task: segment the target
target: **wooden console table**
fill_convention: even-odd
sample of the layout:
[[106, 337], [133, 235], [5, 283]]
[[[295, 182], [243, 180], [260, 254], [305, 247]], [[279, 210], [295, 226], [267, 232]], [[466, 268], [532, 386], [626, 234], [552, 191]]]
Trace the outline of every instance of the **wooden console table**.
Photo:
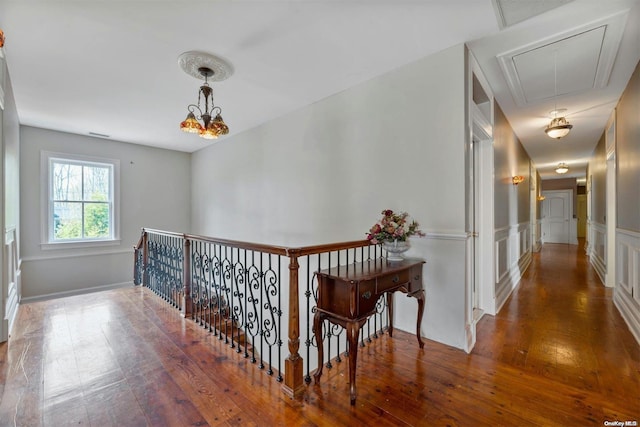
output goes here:
[[319, 382], [323, 368], [323, 350], [322, 327], [324, 318], [345, 328], [347, 335], [350, 390], [351, 405], [355, 405], [356, 393], [355, 377], [356, 371], [359, 333], [362, 326], [375, 311], [378, 299], [385, 293], [387, 297], [389, 320], [389, 336], [393, 334], [393, 292], [400, 291], [418, 299], [418, 311], [416, 333], [420, 348], [424, 347], [420, 332], [425, 300], [422, 279], [422, 270], [423, 260], [411, 259], [395, 262], [390, 262], [383, 258], [318, 271], [316, 274], [318, 279], [318, 299], [313, 327], [315, 337], [318, 347], [318, 368], [314, 375], [315, 383]]

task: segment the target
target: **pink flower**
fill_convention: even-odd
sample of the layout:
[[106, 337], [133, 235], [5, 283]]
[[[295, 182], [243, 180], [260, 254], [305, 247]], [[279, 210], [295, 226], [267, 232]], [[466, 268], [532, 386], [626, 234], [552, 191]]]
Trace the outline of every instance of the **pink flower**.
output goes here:
[[394, 211], [389, 209], [382, 210], [382, 218], [370, 228], [369, 232], [365, 233], [369, 241], [373, 244], [377, 244], [384, 241], [397, 239], [404, 241], [411, 236], [426, 236], [419, 228], [419, 223], [410, 218], [407, 212], [394, 213]]

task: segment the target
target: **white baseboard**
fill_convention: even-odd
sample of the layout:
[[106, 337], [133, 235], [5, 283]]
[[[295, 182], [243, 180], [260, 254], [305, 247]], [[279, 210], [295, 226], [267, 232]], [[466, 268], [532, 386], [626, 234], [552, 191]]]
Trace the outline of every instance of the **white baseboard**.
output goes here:
[[518, 286], [524, 273], [532, 262], [532, 256], [531, 252], [526, 252], [515, 265], [511, 267], [508, 274], [504, 275], [497, 285], [496, 294], [496, 314], [500, 311], [507, 300], [512, 293]]
[[465, 351], [468, 355], [471, 352], [475, 345], [476, 339], [476, 332], [475, 334], [476, 327], [475, 323], [471, 324], [467, 324], [465, 327], [466, 345]]
[[613, 300], [616, 307], [625, 321], [636, 341], [640, 344], [640, 313], [638, 310], [638, 304], [634, 304], [632, 300], [624, 296], [616, 289]]
[[58, 292], [31, 297], [25, 297], [21, 298], [21, 303], [29, 303], [46, 300], [79, 295], [115, 289], [134, 286], [133, 281], [119, 283], [100, 286], [69, 291]]

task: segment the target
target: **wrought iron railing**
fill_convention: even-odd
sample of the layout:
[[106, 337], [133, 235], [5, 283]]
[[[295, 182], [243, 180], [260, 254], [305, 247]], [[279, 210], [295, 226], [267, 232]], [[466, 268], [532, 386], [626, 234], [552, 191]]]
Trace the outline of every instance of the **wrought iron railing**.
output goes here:
[[[379, 246], [369, 244], [367, 240], [294, 248], [258, 244], [148, 229], [143, 229], [141, 239], [134, 248], [134, 284], [148, 287], [187, 317], [201, 325], [278, 380], [284, 382], [283, 389], [290, 397], [299, 395], [320, 362], [330, 368], [333, 362], [341, 362], [346, 350], [346, 335], [341, 327], [324, 322], [323, 337], [326, 359], [318, 362], [315, 338], [312, 331], [313, 316], [317, 298], [317, 286], [315, 272], [321, 269], [382, 257], [382, 252]], [[377, 312], [362, 329], [361, 346], [378, 336], [389, 324], [385, 297], [378, 301]], [[283, 360], [282, 356], [286, 339], [289, 355]], [[299, 354], [302, 341], [304, 358]]]

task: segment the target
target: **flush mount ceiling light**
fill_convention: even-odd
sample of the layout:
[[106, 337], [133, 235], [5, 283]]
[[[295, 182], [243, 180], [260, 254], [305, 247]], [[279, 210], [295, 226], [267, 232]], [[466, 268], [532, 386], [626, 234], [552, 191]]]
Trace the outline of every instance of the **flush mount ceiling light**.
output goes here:
[[229, 77], [233, 72], [231, 65], [222, 59], [206, 53], [193, 51], [180, 54], [178, 61], [183, 71], [194, 77], [204, 80], [204, 84], [199, 88], [197, 104], [188, 105], [188, 113], [186, 118], [180, 125], [181, 130], [188, 133], [198, 133], [203, 139], [215, 139], [219, 136], [228, 134], [229, 129], [222, 119], [220, 107], [214, 104], [213, 91], [207, 82], [212, 81], [222, 81]]
[[554, 117], [544, 131], [550, 138], [559, 139], [567, 135], [573, 127], [564, 116], [557, 117], [559, 113], [561, 114], [567, 110], [565, 109], [557, 109], [557, 63], [556, 59], [557, 51], [554, 51], [554, 102], [555, 104], [554, 109], [551, 113]]
[[567, 165], [564, 163], [560, 163], [556, 169], [555, 168], [555, 172], [559, 174], [563, 174], [567, 173], [569, 169]]

